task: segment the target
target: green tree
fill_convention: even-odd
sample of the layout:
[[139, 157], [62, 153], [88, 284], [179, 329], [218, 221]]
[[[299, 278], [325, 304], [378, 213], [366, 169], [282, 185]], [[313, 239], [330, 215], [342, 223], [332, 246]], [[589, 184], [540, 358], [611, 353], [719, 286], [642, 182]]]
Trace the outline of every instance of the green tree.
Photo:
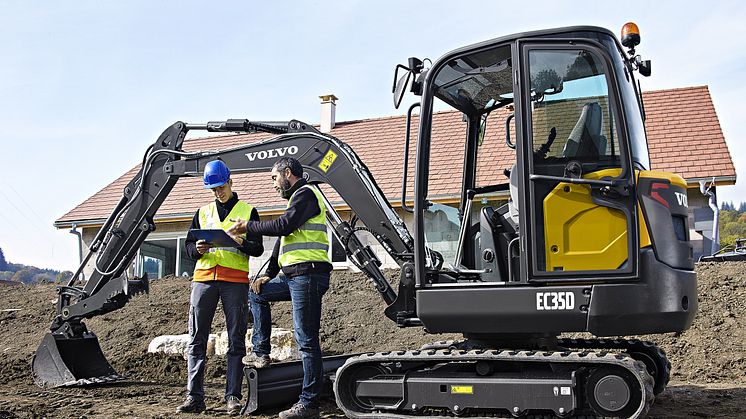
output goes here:
[[71, 278], [73, 274], [73, 272], [69, 271], [63, 271], [58, 273], [57, 272], [56, 279], [55, 277], [57, 283], [60, 283], [65, 282]]
[[7, 265], [7, 270], [12, 272], [16, 272], [26, 268], [26, 266], [21, 264], [17, 264], [8, 262]]
[[[719, 214], [720, 245], [722, 249], [730, 245], [735, 245], [736, 239], [741, 238], [746, 238], [746, 213], [740, 212], [734, 209], [728, 210], [721, 210]], [[729, 207], [734, 208], [733, 204], [729, 204]]]
[[7, 271], [8, 269], [8, 265], [3, 252], [1, 248], [0, 249], [0, 271]]

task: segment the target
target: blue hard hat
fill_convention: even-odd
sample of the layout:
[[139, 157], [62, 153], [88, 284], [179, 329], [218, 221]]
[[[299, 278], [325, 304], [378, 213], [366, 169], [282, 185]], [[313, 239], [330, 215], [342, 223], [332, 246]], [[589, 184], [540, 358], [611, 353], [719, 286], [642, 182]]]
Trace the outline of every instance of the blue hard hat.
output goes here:
[[205, 189], [210, 189], [224, 185], [230, 178], [230, 171], [223, 161], [219, 160], [215, 160], [207, 163], [205, 167], [203, 179]]

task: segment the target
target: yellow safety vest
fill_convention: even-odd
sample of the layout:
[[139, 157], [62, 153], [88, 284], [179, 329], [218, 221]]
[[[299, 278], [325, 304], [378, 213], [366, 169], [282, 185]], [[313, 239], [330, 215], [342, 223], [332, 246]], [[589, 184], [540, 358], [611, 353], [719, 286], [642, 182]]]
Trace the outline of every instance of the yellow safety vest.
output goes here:
[[320, 212], [317, 216], [313, 217], [289, 235], [281, 237], [280, 244], [280, 253], [278, 261], [280, 266], [288, 266], [299, 263], [306, 262], [325, 262], [330, 263], [330, 259], [328, 254], [329, 246], [329, 238], [327, 233], [326, 218], [326, 210], [324, 202], [319, 192], [316, 188], [309, 185], [304, 185], [293, 193], [288, 202], [288, 208], [294, 196], [303, 188], [308, 188], [313, 192], [317, 199], [320, 210]]
[[[249, 256], [236, 248], [230, 247], [218, 247], [212, 248], [197, 261], [195, 267], [195, 271], [210, 269], [217, 265], [249, 273]], [[236, 223], [229, 220], [233, 218], [238, 218], [246, 220], [250, 219], [253, 208], [252, 206], [239, 200], [221, 223], [215, 201], [199, 209], [200, 229], [221, 229], [226, 231]]]

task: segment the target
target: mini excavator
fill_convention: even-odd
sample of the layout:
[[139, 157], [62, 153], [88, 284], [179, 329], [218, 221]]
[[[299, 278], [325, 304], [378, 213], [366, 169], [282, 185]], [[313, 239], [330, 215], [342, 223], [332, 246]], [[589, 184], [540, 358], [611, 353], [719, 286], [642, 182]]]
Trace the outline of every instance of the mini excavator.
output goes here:
[[[580, 417], [644, 417], [653, 401], [669, 382], [670, 364], [662, 350], [652, 343], [623, 336], [686, 331], [697, 312], [696, 278], [689, 239], [685, 180], [674, 174], [651, 170], [644, 121], [644, 107], [635, 74], [650, 75], [650, 63], [634, 53], [640, 39], [636, 24], [626, 24], [619, 39], [603, 28], [580, 26], [520, 33], [457, 49], [432, 62], [412, 58], [395, 69], [393, 91], [397, 109], [407, 89], [422, 99], [408, 108], [401, 207], [413, 215], [413, 235], [389, 203], [364, 163], [347, 144], [302, 122], [254, 122], [242, 119], [195, 124], [178, 122], [167, 128], [146, 152], [140, 172], [124, 187], [123, 196], [90, 245], [90, 251], [69, 283], [59, 288], [57, 313], [33, 360], [33, 376], [38, 385], [48, 387], [100, 383], [119, 378], [82, 320], [121, 308], [135, 294], [148, 291], [148, 278], [129, 278], [126, 272], [143, 240], [156, 228], [153, 216], [180, 177], [200, 175], [207, 162], [220, 158], [236, 173], [269, 171], [277, 156], [293, 156], [303, 164], [308, 183], [332, 186], [355, 215], [345, 222], [327, 200], [328, 223], [353, 263], [369, 277], [387, 305], [384, 314], [400, 327], [421, 327], [431, 333], [462, 333], [463, 341], [433, 343], [410, 351], [370, 353], [349, 357], [335, 373], [334, 392], [338, 407], [350, 418], [483, 417], [503, 416]], [[181, 150], [187, 131], [273, 133], [270, 139], [225, 150], [190, 152]], [[437, 202], [442, 193], [438, 180], [447, 164], [460, 170], [459, 203], [451, 206]], [[357, 235], [370, 234], [401, 267], [401, 277], [392, 282], [382, 273], [377, 255]], [[412, 200], [407, 199], [411, 123], [419, 107]], [[443, 110], [458, 111], [465, 128], [440, 135]], [[510, 151], [511, 167], [496, 167], [497, 154]], [[96, 269], [82, 286], [79, 277], [89, 261]], [[572, 339], [561, 334], [586, 331], [597, 338]]]

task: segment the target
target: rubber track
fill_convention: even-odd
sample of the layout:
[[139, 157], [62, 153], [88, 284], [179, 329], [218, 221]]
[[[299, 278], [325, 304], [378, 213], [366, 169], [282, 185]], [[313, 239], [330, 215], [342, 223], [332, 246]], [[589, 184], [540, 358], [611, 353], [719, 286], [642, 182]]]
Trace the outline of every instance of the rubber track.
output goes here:
[[656, 381], [654, 385], [654, 395], [657, 396], [664, 390], [670, 380], [671, 364], [666, 355], [665, 351], [652, 342], [635, 339], [573, 339], [563, 338], [558, 340], [558, 345], [572, 349], [591, 349], [595, 350], [602, 349], [607, 350], [611, 349], [626, 352], [638, 352], [647, 354], [652, 358], [657, 359], [657, 363], [660, 368], [660, 373], [662, 380]]
[[[499, 361], [508, 361], [585, 364], [591, 366], [615, 365], [626, 369], [636, 378], [643, 393], [640, 406], [630, 418], [636, 419], [645, 417], [654, 399], [653, 388], [654, 383], [643, 362], [636, 360], [625, 354], [589, 351], [578, 352], [574, 351], [555, 352], [549, 351], [476, 350], [464, 350], [432, 349], [421, 351], [407, 351], [370, 353], [351, 358], [337, 371], [334, 387], [337, 405], [349, 418], [368, 419], [382, 419], [439, 418], [463, 417], [478, 418], [513, 417], [509, 415], [496, 414], [488, 416], [471, 415], [467, 414], [457, 416], [450, 413], [434, 417], [430, 412], [415, 415], [390, 412], [372, 412], [368, 413], [351, 411], [339, 400], [338, 386], [344, 377], [345, 370], [354, 365], [369, 363], [414, 362], [421, 361], [425, 362]], [[553, 418], [545, 414], [532, 415], [530, 411], [524, 411], [521, 418]], [[579, 415], [562, 416], [564, 418], [587, 419], [597, 417], [584, 413]]]
[[[561, 338], [557, 340], [558, 346], [570, 350], [613, 350], [623, 352], [635, 352], [647, 354], [650, 358], [654, 359], [659, 369], [659, 375], [663, 378], [660, 380], [655, 380], [654, 389], [654, 395], [657, 396], [664, 390], [670, 380], [671, 364], [666, 355], [664, 350], [659, 347], [653, 342], [636, 339], [628, 339], [616, 338], [612, 339], [594, 338], [589, 339], [581, 338]], [[462, 340], [456, 341], [450, 340], [448, 341], [437, 341], [423, 346], [419, 350], [432, 349], [448, 349], [452, 350], [461, 349], [475, 349], [468, 346], [470, 342]]]

